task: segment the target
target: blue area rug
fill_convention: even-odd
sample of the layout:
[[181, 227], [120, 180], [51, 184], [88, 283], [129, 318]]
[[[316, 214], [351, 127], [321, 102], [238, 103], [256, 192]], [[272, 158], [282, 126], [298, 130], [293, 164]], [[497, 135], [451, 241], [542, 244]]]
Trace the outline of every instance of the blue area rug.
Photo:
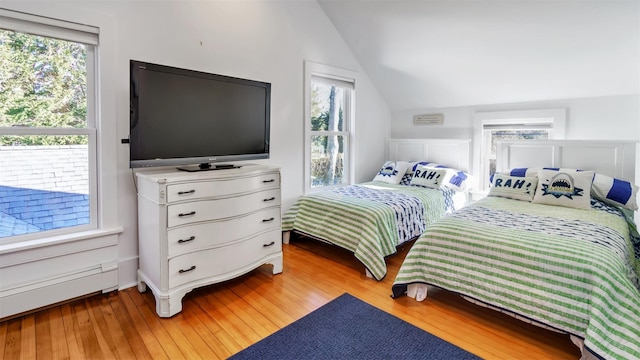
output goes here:
[[234, 360], [247, 359], [407, 359], [479, 359], [480, 358], [441, 339], [411, 324], [389, 314], [348, 294], [344, 294], [304, 317], [229, 358]]

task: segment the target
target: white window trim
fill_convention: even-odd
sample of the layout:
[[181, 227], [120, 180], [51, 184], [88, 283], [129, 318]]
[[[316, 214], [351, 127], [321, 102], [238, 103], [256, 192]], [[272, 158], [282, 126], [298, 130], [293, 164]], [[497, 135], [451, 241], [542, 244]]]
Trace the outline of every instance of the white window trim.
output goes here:
[[[95, 127], [91, 131], [90, 136], [96, 136], [95, 149], [89, 148], [89, 155], [95, 159], [94, 176], [92, 206], [96, 207], [96, 229], [91, 232], [96, 237], [122, 232], [122, 228], [117, 222], [118, 198], [112, 194], [118, 194], [117, 181], [117, 151], [115, 81], [116, 65], [115, 67], [116, 42], [115, 22], [111, 17], [87, 11], [79, 11], [69, 12], [67, 8], [50, 4], [6, 1], [2, 3], [1, 16], [8, 16], [17, 12], [31, 21], [35, 19], [50, 19], [44, 22], [50, 25], [52, 20], [56, 24], [71, 24], [77, 30], [99, 33], [99, 45], [96, 49], [93, 63], [87, 65], [99, 70], [97, 84], [90, 78], [87, 85], [96, 91], [94, 113], [87, 121], [95, 121]], [[36, 243], [43, 245], [50, 239], [53, 244], [67, 237], [72, 240], [80, 234], [87, 234], [86, 230], [62, 234], [55, 232], [47, 233], [44, 238], [42, 232], [30, 241], [28, 236], [16, 238], [20, 243], [12, 241], [14, 251], [23, 247], [27, 248]]]
[[474, 136], [473, 153], [475, 154], [473, 162], [473, 173], [478, 174], [477, 185], [477, 191], [482, 192], [488, 190], [488, 179], [485, 179], [485, 164], [486, 150], [484, 145], [483, 132], [486, 127], [498, 127], [510, 128], [517, 127], [528, 128], [549, 125], [552, 129], [551, 136], [552, 139], [565, 139], [565, 134], [567, 113], [567, 109], [563, 108], [556, 109], [517, 110], [503, 111], [478, 111], [473, 114], [474, 128]]
[[98, 39], [99, 30], [97, 27], [61, 20], [5, 9], [0, 9], [0, 20], [3, 28], [10, 29], [14, 31], [47, 37], [59, 38], [69, 41], [92, 45], [98, 45]]
[[[311, 188], [311, 137], [314, 133], [311, 129], [311, 87], [312, 79], [317, 77], [334, 79], [344, 85], [351, 86], [355, 89], [357, 72], [352, 71], [331, 66], [310, 61], [304, 61], [304, 121], [305, 125], [304, 130], [304, 194], [337, 186], [324, 186], [320, 188]], [[343, 160], [343, 179], [347, 179], [347, 183], [352, 184], [354, 180], [354, 172], [352, 167], [354, 156], [355, 102], [355, 92], [352, 92], [350, 104], [345, 104], [346, 110], [349, 114], [347, 123], [344, 123], [345, 131], [337, 132], [324, 131], [323, 134], [330, 135], [346, 135], [344, 139], [345, 158]]]

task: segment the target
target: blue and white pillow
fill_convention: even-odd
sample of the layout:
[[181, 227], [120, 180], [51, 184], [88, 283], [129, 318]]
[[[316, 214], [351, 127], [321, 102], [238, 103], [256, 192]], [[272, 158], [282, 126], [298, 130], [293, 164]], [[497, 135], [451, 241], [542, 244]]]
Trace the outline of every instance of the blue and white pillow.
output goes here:
[[592, 184], [591, 192], [594, 197], [608, 204], [625, 208], [631, 210], [638, 210], [637, 198], [638, 186], [634, 185], [627, 181], [596, 173]]
[[436, 168], [439, 167], [443, 167], [445, 166], [437, 163], [424, 161], [411, 161], [407, 163], [409, 164], [409, 166], [407, 170], [407, 174], [409, 174], [413, 175], [413, 174], [416, 170], [418, 166], [428, 166]]
[[[631, 210], [638, 210], [637, 195], [639, 189], [636, 185], [624, 180], [610, 177], [602, 174], [596, 173], [594, 177], [590, 192], [593, 197], [606, 203], [611, 205], [618, 206]], [[532, 168], [516, 168], [505, 171], [497, 172], [502, 174], [506, 173], [515, 176], [536, 176], [540, 169]], [[557, 170], [580, 171], [573, 169], [543, 168], [549, 170]]]
[[405, 174], [401, 179], [400, 184], [401, 185], [410, 185], [413, 175], [413, 173], [410, 174], [406, 173]]
[[594, 176], [594, 171], [581, 171], [573, 169], [559, 169], [557, 170], [543, 169], [538, 172], [538, 185], [532, 202], [536, 203], [568, 207], [582, 209], [591, 209], [591, 188]]
[[458, 170], [438, 163], [422, 161], [414, 161], [409, 163], [409, 167], [407, 171], [408, 174], [413, 174], [419, 166], [428, 167], [428, 168], [447, 169], [449, 170], [450, 175], [444, 185], [445, 186], [459, 192], [463, 192], [468, 190], [471, 186], [471, 178], [469, 174], [463, 171]]
[[471, 178], [469, 174], [463, 171], [455, 170], [455, 172], [451, 178], [446, 186], [459, 192], [463, 192], [469, 190], [471, 186]]
[[446, 168], [434, 168], [426, 166], [418, 165], [415, 170], [410, 185], [416, 185], [438, 189], [444, 187], [449, 181], [449, 180], [453, 174], [453, 170]]
[[493, 177], [493, 182], [489, 191], [488, 196], [492, 196], [508, 198], [518, 200], [531, 202], [536, 192], [538, 182], [538, 178], [536, 177], [513, 176], [496, 173]]
[[399, 184], [402, 178], [405, 174], [408, 167], [409, 167], [409, 163], [405, 161], [386, 161], [376, 175], [373, 180], [393, 184]]
[[490, 177], [490, 183], [493, 184], [495, 174], [507, 175], [515, 177], [537, 177], [538, 175], [539, 168], [513, 168], [508, 170], [498, 171]]

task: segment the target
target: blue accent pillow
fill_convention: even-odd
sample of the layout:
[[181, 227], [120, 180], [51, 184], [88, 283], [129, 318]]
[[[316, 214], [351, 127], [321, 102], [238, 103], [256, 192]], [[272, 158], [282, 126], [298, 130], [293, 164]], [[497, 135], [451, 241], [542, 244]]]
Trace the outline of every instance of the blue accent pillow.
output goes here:
[[594, 197], [608, 204], [625, 208], [631, 210], [638, 210], [637, 198], [638, 186], [634, 185], [627, 181], [596, 173], [591, 190]]
[[492, 184], [493, 183], [495, 174], [510, 175], [510, 176], [519, 177], [537, 177], [539, 169], [535, 168], [514, 168], [510, 169], [501, 171], [498, 171], [490, 176], [490, 183]]
[[405, 174], [402, 178], [399, 184], [401, 185], [405, 185], [409, 186], [411, 182], [413, 175], [413, 173], [409, 174], [410, 173], [405, 173]]

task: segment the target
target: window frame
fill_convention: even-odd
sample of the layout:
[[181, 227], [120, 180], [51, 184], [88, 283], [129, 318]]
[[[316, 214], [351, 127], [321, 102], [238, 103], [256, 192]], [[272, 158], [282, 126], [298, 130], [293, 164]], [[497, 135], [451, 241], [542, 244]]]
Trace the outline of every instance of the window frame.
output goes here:
[[[304, 92], [305, 96], [304, 113], [304, 173], [303, 186], [305, 194], [311, 192], [337, 187], [353, 183], [353, 153], [354, 139], [353, 132], [355, 121], [355, 105], [356, 73], [352, 71], [334, 67], [305, 60], [304, 65]], [[315, 131], [311, 129], [311, 100], [312, 84], [315, 79], [327, 79], [327, 81], [333, 81], [345, 88], [350, 86], [352, 91], [346, 96], [348, 101], [344, 104], [343, 115], [343, 129], [340, 131]], [[311, 187], [311, 149], [312, 143], [311, 139], [315, 136], [337, 136], [342, 136], [344, 140], [343, 147], [343, 168], [342, 183], [340, 184]]]
[[[11, 128], [9, 133], [3, 130], [3, 134], [29, 135], [88, 135], [89, 182], [90, 220], [89, 224], [8, 237], [0, 239], [0, 249], [13, 252], [19, 250], [99, 238], [122, 232], [122, 227], [117, 224], [117, 198], [109, 194], [117, 193], [115, 143], [115, 90], [114, 81], [110, 75], [114, 73], [115, 35], [113, 20], [103, 15], [86, 12], [70, 13], [59, 7], [49, 7], [46, 14], [42, 14], [43, 8], [30, 3], [19, 3], [0, 8], [0, 14], [3, 20], [3, 28], [42, 36], [55, 37], [91, 45], [87, 47], [87, 91], [93, 95], [87, 97], [87, 123], [85, 128]], [[54, 36], [46, 30], [53, 28], [61, 29], [61, 36]], [[26, 28], [15, 28], [6, 24], [27, 24]], [[87, 33], [96, 40], [94, 44], [87, 44]]]
[[487, 133], [490, 129], [513, 130], [544, 129], [549, 129], [549, 139], [564, 139], [567, 109], [540, 109], [538, 110], [491, 111], [479, 111], [474, 113], [474, 153], [478, 155], [474, 161], [474, 173], [478, 175], [476, 192], [485, 193], [489, 191], [489, 180], [487, 175], [489, 171], [489, 143], [490, 139]]

